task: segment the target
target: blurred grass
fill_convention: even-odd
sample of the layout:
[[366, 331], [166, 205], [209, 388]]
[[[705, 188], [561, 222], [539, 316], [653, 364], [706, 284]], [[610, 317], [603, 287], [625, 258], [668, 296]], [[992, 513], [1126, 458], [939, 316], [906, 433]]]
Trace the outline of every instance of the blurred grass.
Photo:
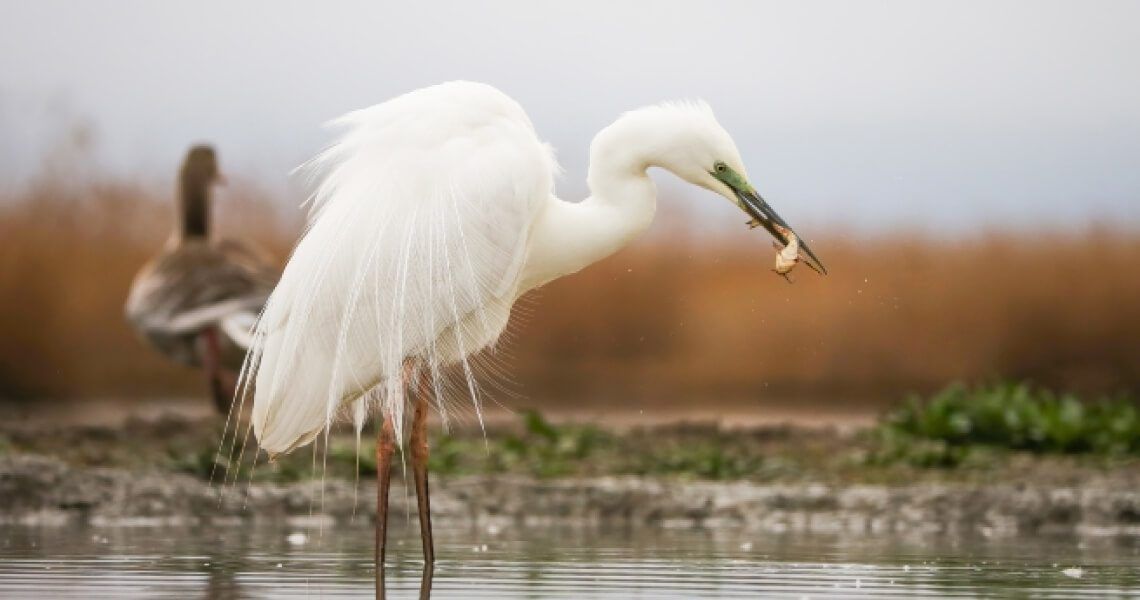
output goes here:
[[[770, 272], [772, 253], [765, 235], [739, 228], [704, 236], [664, 211], [647, 237], [595, 266], [555, 282], [523, 299], [495, 360], [515, 381], [502, 383], [540, 408], [557, 402], [655, 404], [700, 399], [712, 408], [718, 400], [823, 398], [836, 403], [871, 397], [881, 406], [912, 389], [930, 393], [952, 380], [1031, 379], [1053, 388], [1093, 393], [1140, 390], [1140, 302], [1140, 232], [1096, 226], [1077, 231], [985, 232], [957, 239], [894, 232], [863, 239], [802, 224], [832, 274], [825, 278], [797, 270], [793, 286]], [[95, 162], [80, 152], [50, 163], [29, 185], [0, 191], [0, 398], [203, 395], [199, 374], [161, 359], [135, 339], [122, 320], [122, 307], [133, 273], [164, 244], [172, 224], [173, 174], [157, 173], [148, 181], [123, 180], [76, 167]], [[299, 215], [229, 172], [233, 184], [221, 190], [215, 222], [221, 233], [251, 239], [284, 259], [300, 228]]]
[[[22, 188], [5, 190], [0, 196], [0, 313], [3, 325], [0, 337], [0, 399], [203, 394], [199, 374], [163, 359], [138, 341], [123, 320], [123, 306], [131, 282], [138, 269], [164, 245], [173, 228], [174, 182], [155, 184], [123, 180], [94, 173], [76, 174], [72, 169], [86, 154], [60, 163], [49, 161], [40, 175]], [[284, 217], [262, 191], [239, 179], [226, 188], [214, 219], [221, 234], [242, 236], [284, 257], [297, 226]]]

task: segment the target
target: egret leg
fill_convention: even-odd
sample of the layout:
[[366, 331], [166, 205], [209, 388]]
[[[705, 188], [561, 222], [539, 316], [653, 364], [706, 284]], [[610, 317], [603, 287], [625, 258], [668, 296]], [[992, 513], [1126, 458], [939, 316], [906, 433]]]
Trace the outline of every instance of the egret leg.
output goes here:
[[224, 415], [229, 413], [231, 402], [231, 396], [222, 380], [221, 356], [217, 330], [211, 327], [203, 330], [199, 337], [202, 355], [202, 362], [206, 375], [212, 398], [219, 413]]
[[419, 374], [419, 383], [416, 395], [410, 444], [413, 472], [417, 497], [419, 519], [424, 559], [425, 580], [430, 581], [429, 573], [434, 567], [434, 548], [431, 524], [428, 472], [429, 447], [427, 437], [427, 419], [433, 388], [430, 371], [426, 369]]
[[392, 461], [396, 446], [393, 423], [390, 416], [385, 416], [378, 434], [376, 451], [377, 465], [377, 498], [375, 532], [375, 596], [377, 600], [385, 599], [384, 572], [385, 549], [388, 519], [388, 506]]

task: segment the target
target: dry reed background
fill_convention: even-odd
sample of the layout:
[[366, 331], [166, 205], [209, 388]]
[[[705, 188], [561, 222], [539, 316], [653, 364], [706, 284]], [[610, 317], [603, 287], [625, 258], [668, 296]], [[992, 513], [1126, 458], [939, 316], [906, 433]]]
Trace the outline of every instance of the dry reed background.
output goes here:
[[[639, 403], [725, 399], [790, 398], [895, 400], [905, 391], [932, 389], [954, 379], [1026, 378], [1061, 388], [1095, 392], [1140, 391], [1140, 232], [1090, 228], [1075, 232], [989, 233], [953, 241], [891, 235], [854, 239], [835, 231], [812, 231], [813, 246], [833, 272], [825, 279], [799, 268], [791, 286], [769, 271], [773, 257], [765, 235], [745, 231], [708, 240], [677, 223], [662, 221], [645, 240], [586, 271], [547, 286], [526, 300], [499, 355], [512, 371], [513, 388], [534, 404], [557, 397], [585, 403], [623, 399]], [[125, 326], [120, 311], [133, 273], [164, 241], [171, 225], [170, 184], [121, 181], [90, 174], [78, 179], [50, 161], [31, 184], [0, 196], [0, 399], [200, 395], [198, 374], [163, 361], [142, 346]], [[284, 258], [300, 226], [254, 186], [238, 183], [228, 189], [216, 220], [222, 233], [242, 232]]]

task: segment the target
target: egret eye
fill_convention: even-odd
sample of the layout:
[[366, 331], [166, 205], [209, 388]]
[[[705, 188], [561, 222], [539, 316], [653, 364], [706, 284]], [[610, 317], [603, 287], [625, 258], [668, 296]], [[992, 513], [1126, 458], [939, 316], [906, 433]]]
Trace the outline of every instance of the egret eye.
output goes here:
[[714, 166], [715, 172], [724, 174], [727, 170], [727, 165], [722, 162], [717, 162]]

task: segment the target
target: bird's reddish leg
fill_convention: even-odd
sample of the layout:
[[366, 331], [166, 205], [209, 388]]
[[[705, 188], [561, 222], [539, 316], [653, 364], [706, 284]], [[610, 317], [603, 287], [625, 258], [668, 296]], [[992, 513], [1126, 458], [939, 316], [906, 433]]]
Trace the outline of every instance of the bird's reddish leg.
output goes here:
[[427, 437], [427, 420], [431, 396], [434, 390], [430, 369], [423, 369], [419, 375], [419, 381], [416, 392], [414, 413], [410, 444], [413, 472], [417, 496], [419, 519], [425, 566], [425, 580], [434, 565], [434, 549], [431, 523], [428, 472], [429, 449]]
[[396, 446], [393, 422], [390, 416], [385, 416], [378, 434], [376, 450], [377, 474], [377, 499], [375, 533], [375, 559], [376, 576], [375, 587], [377, 600], [381, 600], [385, 597], [384, 578], [384, 564], [387, 528], [388, 506], [392, 460]]
[[223, 385], [219, 339], [217, 330], [211, 327], [202, 331], [199, 337], [202, 355], [202, 363], [205, 370], [212, 397], [216, 407], [221, 414], [228, 414], [231, 403], [231, 390], [227, 390], [227, 386]]

